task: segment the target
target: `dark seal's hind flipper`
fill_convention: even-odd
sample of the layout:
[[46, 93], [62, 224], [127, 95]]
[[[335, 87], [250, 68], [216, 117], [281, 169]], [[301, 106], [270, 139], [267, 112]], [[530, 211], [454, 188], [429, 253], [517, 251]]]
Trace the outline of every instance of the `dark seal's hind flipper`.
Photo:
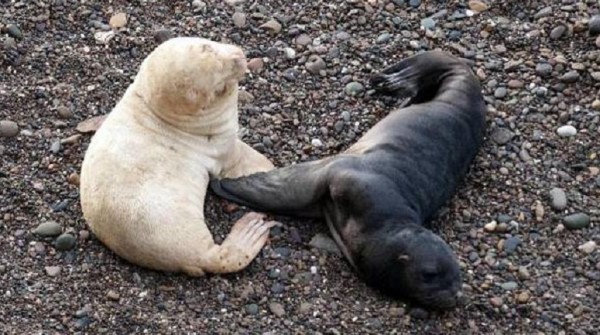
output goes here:
[[[460, 59], [449, 54], [439, 51], [429, 51], [420, 53], [405, 59], [385, 69], [381, 72], [371, 77], [370, 83], [379, 93], [411, 98], [409, 104], [417, 104], [440, 98], [440, 95], [446, 92], [446, 88], [451, 88], [455, 92], [459, 86], [459, 91], [479, 93], [481, 89], [477, 80], [472, 80], [473, 73], [468, 65]], [[477, 87], [465, 87], [460, 89], [461, 85], [477, 85]], [[456, 78], [452, 85], [445, 79]], [[455, 103], [459, 101], [452, 96], [451, 100]], [[473, 99], [462, 99], [467, 103]], [[458, 87], [456, 80], [462, 81]]]
[[248, 207], [252, 209], [280, 215], [291, 215], [316, 218], [322, 215], [319, 208], [320, 200], [328, 190], [327, 181], [329, 169], [337, 162], [333, 159], [325, 159], [316, 161], [301, 163], [265, 172], [256, 173], [248, 176], [237, 178], [211, 179], [210, 187], [216, 195], [228, 200]]

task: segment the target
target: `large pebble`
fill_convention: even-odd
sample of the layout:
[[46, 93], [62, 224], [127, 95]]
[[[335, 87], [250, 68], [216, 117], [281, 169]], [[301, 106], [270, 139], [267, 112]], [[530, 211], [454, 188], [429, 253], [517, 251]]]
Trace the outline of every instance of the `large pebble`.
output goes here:
[[60, 118], [64, 119], [68, 119], [72, 117], [73, 115], [72, 109], [66, 106], [62, 105], [58, 107], [57, 108], [57, 112]]
[[317, 74], [322, 70], [326, 69], [326, 64], [324, 60], [320, 57], [314, 55], [310, 57], [309, 58], [305, 66], [309, 72], [313, 74]]
[[421, 0], [409, 0], [409, 4], [410, 6], [415, 8], [420, 6], [421, 4]]
[[569, 229], [580, 229], [584, 228], [588, 226], [590, 222], [590, 218], [589, 215], [579, 212], [581, 213], [576, 213], [565, 216], [563, 219], [564, 226]]
[[577, 129], [571, 125], [564, 125], [566, 126], [562, 126], [557, 129], [557, 134], [562, 137], [569, 137], [573, 136], [577, 134]]
[[506, 87], [499, 87], [495, 89], [494, 93], [494, 97], [500, 99], [501, 99], [505, 98], [508, 92]]
[[534, 18], [537, 19], [544, 17], [550, 16], [552, 14], [553, 10], [554, 9], [550, 6], [543, 8], [540, 10], [535, 14], [534, 13]]
[[285, 315], [285, 310], [282, 304], [274, 302], [270, 302], [272, 303], [269, 303], [269, 308], [271, 312], [275, 315], [279, 317], [281, 317]]
[[590, 20], [588, 24], [588, 29], [590, 34], [595, 35], [600, 34], [600, 15], [594, 15]]
[[113, 28], [120, 28], [124, 27], [127, 23], [127, 15], [122, 12], [114, 14], [109, 21], [109, 25]]
[[594, 241], [589, 241], [583, 244], [578, 247], [578, 250], [583, 252], [586, 254], [590, 254], [594, 252], [597, 246], [596, 242]]
[[34, 231], [35, 234], [45, 237], [51, 237], [56, 236], [61, 234], [62, 230], [62, 228], [60, 224], [54, 221], [48, 221], [39, 225]]
[[567, 198], [566, 194], [564, 190], [560, 188], [552, 188], [549, 193], [551, 202], [551, 207], [556, 210], [564, 210], [567, 206]]
[[361, 83], [357, 82], [351, 82], [347, 84], [345, 88], [345, 93], [348, 95], [353, 96], [361, 93], [364, 91], [364, 87]]
[[241, 28], [245, 26], [246, 24], [246, 14], [239, 12], [235, 12], [232, 17], [233, 22], [236, 27]]
[[521, 243], [521, 242], [520, 238], [514, 236], [510, 236], [512, 237], [507, 238], [504, 243], [504, 249], [507, 254], [512, 254], [518, 247]]
[[506, 128], [495, 128], [491, 135], [492, 140], [496, 143], [500, 145], [503, 145], [509, 142], [515, 135], [513, 132]]
[[246, 313], [253, 315], [258, 314], [259, 310], [259, 308], [257, 304], [248, 304], [250, 305], [246, 305], [245, 308]]
[[71, 234], [67, 233], [61, 235], [56, 239], [55, 244], [55, 248], [60, 251], [66, 251], [70, 250], [74, 247], [76, 242], [76, 238]]
[[9, 35], [14, 38], [19, 39], [23, 38], [23, 34], [17, 25], [11, 24], [6, 27], [6, 31], [8, 34]]
[[488, 5], [484, 2], [479, 0], [472, 0], [468, 2], [469, 8], [475, 12], [479, 13], [487, 10], [488, 9]]
[[0, 137], [13, 137], [19, 134], [19, 127], [17, 123], [13, 121], [7, 120], [3, 120], [1, 121], [0, 122]]
[[61, 267], [59, 266], [46, 266], [45, 269], [47, 275], [51, 277], [55, 277], [59, 275], [61, 272]]
[[553, 66], [551, 64], [547, 63], [538, 63], [535, 70], [537, 74], [543, 77], [546, 77], [551, 75], [553, 70]]
[[270, 20], [260, 26], [260, 28], [269, 30], [276, 34], [280, 32], [282, 30], [282, 26], [277, 20], [273, 19]]
[[573, 70], [566, 73], [561, 76], [561, 80], [566, 83], [575, 83], [579, 78], [579, 73], [575, 70]]
[[564, 34], [567, 28], [563, 25], [559, 25], [551, 30], [550, 34], [550, 38], [556, 40], [556, 39], [560, 39]]
[[300, 34], [300, 35], [296, 37], [295, 42], [297, 45], [301, 45], [304, 46], [312, 43], [312, 39], [309, 35], [305, 34]]

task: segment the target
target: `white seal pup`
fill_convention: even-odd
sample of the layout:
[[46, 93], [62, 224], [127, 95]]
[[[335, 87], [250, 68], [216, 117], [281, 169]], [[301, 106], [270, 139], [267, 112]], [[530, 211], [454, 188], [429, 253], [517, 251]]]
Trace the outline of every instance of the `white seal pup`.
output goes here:
[[248, 213], [235, 223], [230, 233], [220, 246], [216, 244], [205, 222], [204, 209], [205, 194], [211, 177], [226, 177], [233, 178], [274, 169], [273, 163], [238, 138], [238, 83], [247, 70], [245, 56], [240, 47], [195, 37], [178, 37], [164, 42], [148, 55], [141, 65], [133, 82], [92, 138], [82, 163], [80, 191], [81, 203], [84, 218], [99, 240], [121, 257], [134, 264], [159, 271], [182, 272], [192, 276], [201, 276], [207, 273], [229, 273], [242, 270], [254, 259], [266, 242], [270, 229], [276, 222], [264, 222], [264, 214]]

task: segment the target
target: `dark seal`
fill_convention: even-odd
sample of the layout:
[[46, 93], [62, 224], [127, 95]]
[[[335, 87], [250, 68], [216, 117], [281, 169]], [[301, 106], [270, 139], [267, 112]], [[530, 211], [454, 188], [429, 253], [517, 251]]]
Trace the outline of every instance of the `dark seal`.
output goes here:
[[481, 86], [469, 67], [459, 59], [439, 51], [429, 51], [407, 58], [371, 78], [371, 85], [382, 94], [409, 97], [407, 105], [395, 110], [379, 122], [358, 141], [341, 154], [315, 161], [302, 163], [234, 179], [211, 180], [211, 188], [218, 196], [254, 209], [278, 214], [325, 219], [336, 242], [347, 259], [368, 285], [394, 297], [414, 302], [426, 308], [446, 309], [455, 306], [461, 289], [461, 276], [457, 261], [448, 245], [438, 236], [426, 227], [440, 208], [454, 196], [458, 185], [467, 172], [482, 143], [485, 132], [485, 117], [487, 109], [481, 91]]

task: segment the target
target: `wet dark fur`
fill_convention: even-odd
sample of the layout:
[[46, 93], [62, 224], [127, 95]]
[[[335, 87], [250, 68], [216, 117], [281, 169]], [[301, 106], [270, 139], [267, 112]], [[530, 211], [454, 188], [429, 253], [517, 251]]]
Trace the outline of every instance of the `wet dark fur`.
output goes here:
[[447, 244], [424, 226], [447, 200], [451, 199], [479, 149], [484, 135], [486, 108], [479, 83], [467, 66], [458, 59], [441, 52], [431, 51], [405, 59], [372, 78], [371, 85], [381, 93], [402, 96], [407, 95], [411, 98], [407, 107], [396, 109], [370, 129], [376, 136], [367, 149], [359, 153], [344, 153], [317, 161], [302, 163], [237, 179], [212, 180], [211, 187], [217, 195], [254, 209], [284, 215], [324, 218], [346, 257], [368, 284], [392, 296], [411, 300], [429, 308], [448, 308], [454, 306], [461, 286], [460, 271], [456, 260]]

